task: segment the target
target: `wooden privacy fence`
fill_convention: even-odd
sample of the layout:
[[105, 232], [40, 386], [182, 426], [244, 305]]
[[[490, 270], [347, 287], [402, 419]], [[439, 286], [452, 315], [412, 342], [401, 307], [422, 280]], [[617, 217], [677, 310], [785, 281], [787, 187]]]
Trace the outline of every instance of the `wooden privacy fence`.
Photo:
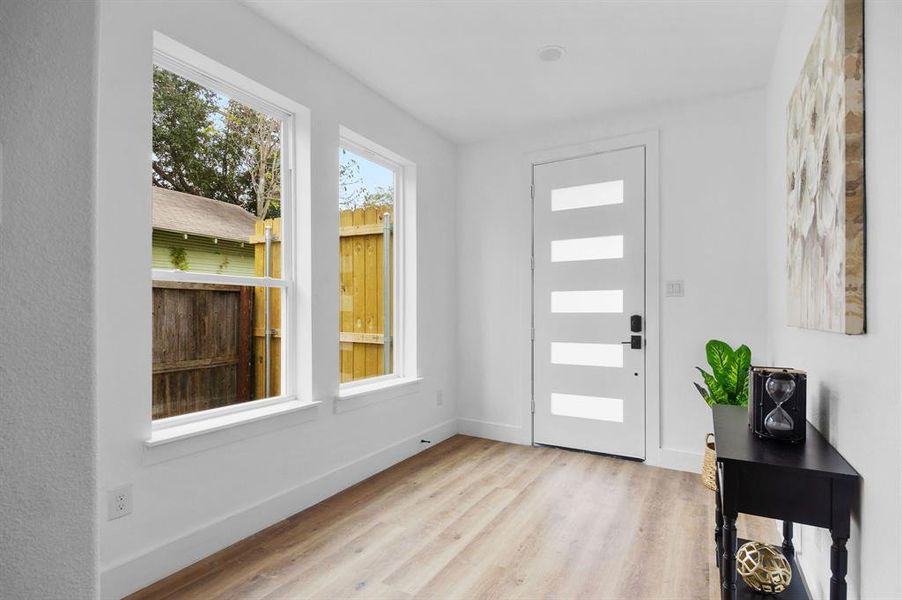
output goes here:
[[245, 287], [173, 282], [153, 282], [153, 395], [152, 416], [156, 419], [234, 404], [237, 398], [250, 398], [251, 364], [250, 332], [252, 315], [253, 289]]
[[[391, 266], [387, 279], [384, 265], [386, 256], [391, 260], [393, 253], [393, 236], [389, 230], [389, 248], [385, 248], [386, 233], [384, 219], [388, 213], [390, 227], [393, 213], [391, 204], [340, 211], [340, 381], [345, 382], [386, 374], [385, 336], [386, 314], [392, 315]], [[390, 316], [387, 323], [390, 343], [392, 324]], [[390, 373], [391, 350], [388, 351], [388, 364]], [[389, 282], [387, 293], [384, 287], [386, 278]]]
[[[273, 396], [281, 395], [282, 324], [281, 317], [282, 299], [280, 289], [226, 285], [192, 284], [154, 281], [153, 289], [153, 418], [158, 419]], [[345, 382], [381, 375], [391, 370], [392, 303], [393, 210], [390, 204], [340, 211], [340, 381]], [[266, 227], [270, 228], [269, 260], [271, 277], [282, 277], [281, 218], [256, 222], [256, 231], [248, 241], [254, 246], [255, 275], [266, 275]], [[268, 337], [265, 308], [269, 304]], [[267, 386], [267, 346], [269, 350], [268, 391]], [[389, 217], [389, 230], [385, 226], [386, 213]]]
[[[271, 288], [269, 294], [261, 287], [153, 281], [153, 353], [152, 415], [154, 420], [279, 395], [281, 391], [281, 295], [278, 288]], [[266, 254], [265, 229], [271, 227], [270, 256], [271, 277], [282, 277], [281, 219], [257, 221], [255, 234], [249, 239], [255, 250], [255, 275], [265, 275]], [[266, 335], [266, 295], [269, 295], [269, 336]], [[269, 348], [269, 391], [266, 386], [267, 340]]]

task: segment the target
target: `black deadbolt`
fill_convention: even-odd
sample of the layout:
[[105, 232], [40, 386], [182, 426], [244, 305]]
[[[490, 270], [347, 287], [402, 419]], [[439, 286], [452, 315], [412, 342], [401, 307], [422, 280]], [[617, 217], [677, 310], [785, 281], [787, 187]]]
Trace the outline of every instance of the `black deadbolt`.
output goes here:
[[637, 333], [641, 332], [643, 328], [642, 325], [642, 316], [637, 314], [630, 316], [630, 331], [633, 333]]

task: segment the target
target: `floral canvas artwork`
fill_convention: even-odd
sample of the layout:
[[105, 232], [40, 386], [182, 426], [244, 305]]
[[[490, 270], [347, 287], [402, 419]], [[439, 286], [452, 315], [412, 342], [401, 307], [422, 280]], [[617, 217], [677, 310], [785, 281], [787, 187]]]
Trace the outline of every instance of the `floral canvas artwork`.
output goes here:
[[830, 0], [787, 108], [787, 227], [788, 325], [847, 334], [859, 334], [865, 332], [865, 256], [863, 18], [862, 0]]

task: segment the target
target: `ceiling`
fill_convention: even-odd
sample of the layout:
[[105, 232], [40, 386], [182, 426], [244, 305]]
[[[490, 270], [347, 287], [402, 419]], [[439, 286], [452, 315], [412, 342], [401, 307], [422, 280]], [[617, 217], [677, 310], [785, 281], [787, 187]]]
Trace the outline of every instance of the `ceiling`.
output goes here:
[[[785, 0], [520, 0], [405, 0], [245, 0], [244, 3], [412, 114], [456, 142], [465, 143], [544, 123], [596, 114], [609, 110], [753, 88], [765, 85], [782, 22]], [[566, 47], [566, 56], [558, 62], [541, 62], [536, 55], [539, 47], [552, 44]]]

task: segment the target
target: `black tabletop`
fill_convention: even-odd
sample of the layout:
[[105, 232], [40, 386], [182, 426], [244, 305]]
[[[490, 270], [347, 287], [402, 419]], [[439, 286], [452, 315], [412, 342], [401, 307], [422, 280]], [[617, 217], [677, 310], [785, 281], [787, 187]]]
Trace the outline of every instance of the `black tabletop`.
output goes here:
[[850, 478], [858, 478], [859, 474], [824, 438], [811, 424], [807, 423], [806, 441], [796, 444], [773, 440], [761, 439], [753, 434], [748, 425], [748, 412], [746, 407], [719, 405], [713, 406], [715, 440], [717, 460], [721, 462], [751, 463], [766, 465], [793, 470], [815, 472], [831, 477]]

